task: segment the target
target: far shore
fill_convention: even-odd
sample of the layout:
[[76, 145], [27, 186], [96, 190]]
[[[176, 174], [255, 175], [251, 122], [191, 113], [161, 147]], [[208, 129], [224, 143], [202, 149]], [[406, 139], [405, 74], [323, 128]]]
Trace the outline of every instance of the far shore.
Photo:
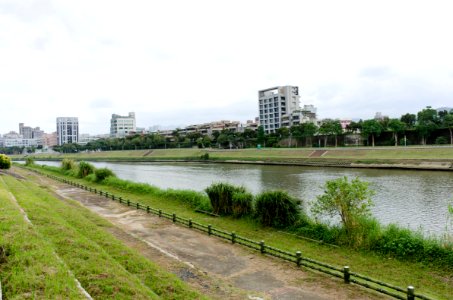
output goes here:
[[195, 148], [173, 149], [155, 149], [112, 151], [101, 151], [77, 153], [45, 153], [10, 156], [14, 160], [25, 160], [28, 156], [35, 160], [50, 161], [61, 160], [65, 158], [77, 160], [119, 162], [198, 162], [221, 163], [277, 165], [304, 166], [329, 167], [397, 169], [428, 170], [453, 171], [453, 147], [447, 146], [426, 146], [424, 147], [379, 147], [373, 148], [369, 147], [353, 148], [294, 148], [234, 149], [230, 150], [209, 148], [203, 149]]

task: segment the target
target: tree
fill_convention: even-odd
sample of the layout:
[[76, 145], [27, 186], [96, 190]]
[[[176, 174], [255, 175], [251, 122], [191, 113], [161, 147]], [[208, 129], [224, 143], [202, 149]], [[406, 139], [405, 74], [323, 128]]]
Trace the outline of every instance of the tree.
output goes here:
[[264, 128], [262, 125], [258, 127], [257, 139], [257, 143], [263, 145], [263, 144], [265, 141], [265, 133]]
[[391, 119], [388, 124], [388, 128], [393, 132], [393, 134], [395, 142], [395, 146], [399, 145], [398, 144], [398, 133], [400, 133], [404, 131], [406, 127], [406, 124], [403, 122], [397, 119]]
[[429, 106], [426, 107], [426, 108], [421, 111], [417, 113], [417, 118], [416, 129], [421, 137], [422, 139], [422, 145], [426, 145], [426, 140], [432, 132], [438, 128], [438, 125], [439, 121], [437, 111], [433, 109]]
[[406, 128], [409, 129], [413, 128], [415, 126], [416, 120], [416, 115], [414, 114], [406, 113], [406, 114], [401, 116], [400, 120], [404, 123], [406, 124]]
[[453, 146], [453, 135], [452, 131], [453, 127], [453, 113], [449, 113], [449, 114], [445, 116], [443, 120], [443, 124], [442, 125], [448, 129], [450, 134], [450, 142]]
[[11, 166], [11, 162], [10, 158], [6, 155], [4, 154], [0, 154], [0, 169], [9, 169]]
[[333, 180], [327, 181], [325, 184], [325, 189], [323, 195], [318, 196], [312, 207], [312, 211], [316, 216], [323, 215], [328, 215], [332, 217], [339, 214], [342, 223], [347, 233], [351, 235], [359, 224], [361, 218], [370, 216], [370, 208], [373, 204], [371, 198], [374, 194], [374, 191], [368, 188], [368, 183], [361, 181], [357, 178], [356, 178], [349, 182], [347, 176]]
[[374, 119], [370, 119], [363, 122], [362, 129], [362, 134], [368, 138], [371, 134], [372, 140], [372, 145], [374, 148], [375, 144], [375, 136], [379, 136], [383, 129], [382, 126], [378, 121]]
[[312, 137], [317, 133], [318, 129], [318, 127], [314, 124], [310, 122], [311, 123], [305, 123], [301, 124], [302, 132], [302, 136], [305, 137], [306, 141], [306, 146], [312, 146]]

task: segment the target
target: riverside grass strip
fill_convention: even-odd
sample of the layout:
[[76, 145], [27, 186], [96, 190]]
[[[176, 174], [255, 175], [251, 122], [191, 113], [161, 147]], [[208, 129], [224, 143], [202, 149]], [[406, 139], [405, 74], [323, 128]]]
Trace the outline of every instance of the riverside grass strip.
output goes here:
[[[21, 200], [32, 217], [41, 224], [41, 229], [57, 248], [57, 252], [66, 262], [92, 296], [96, 298], [141, 299], [204, 299], [204, 297], [189, 288], [174, 275], [163, 271], [139, 254], [125, 246], [103, 229], [114, 226], [81, 206], [77, 202], [70, 200], [62, 201], [55, 198], [48, 193], [29, 182], [19, 183], [10, 178], [11, 183], [18, 197], [26, 196], [28, 200]], [[43, 217], [39, 213], [40, 209], [43, 214], [46, 210], [50, 216]], [[34, 197], [27, 193], [31, 190]]]
[[2, 285], [2, 295], [6, 299], [20, 299], [24, 298], [45, 299], [55, 299], [59, 298], [76, 299], [85, 299], [71, 275], [69, 270], [55, 255], [54, 249], [51, 244], [38, 233], [33, 226], [25, 221], [24, 217], [15, 203], [11, 200], [8, 189], [3, 180], [4, 175], [0, 177], [0, 270]]
[[[288, 261], [297, 263], [298, 266], [304, 266], [330, 275], [339, 278], [344, 278], [344, 281], [348, 283], [352, 282], [356, 284], [376, 291], [398, 299], [414, 299], [416, 298], [429, 300], [434, 299], [424, 295], [413, 293], [413, 287], [409, 286], [407, 290], [395, 286], [390, 284], [355, 273], [349, 273], [348, 266], [343, 269], [312, 259], [298, 255], [299, 251], [295, 255], [277, 248], [265, 245], [264, 241], [257, 242], [219, 229], [213, 228], [212, 225], [203, 225], [192, 221], [192, 220], [179, 217], [174, 213], [170, 214], [153, 208], [154, 211], [158, 211], [158, 215], [171, 220], [175, 223], [179, 223], [185, 226], [199, 230], [223, 239], [231, 240], [231, 241], [261, 252], [261, 253], [273, 256]], [[29, 169], [40, 174], [56, 180], [65, 181], [61, 177], [43, 173], [33, 169]], [[68, 184], [87, 190], [86, 186], [76, 182], [68, 181]], [[148, 207], [128, 200], [127, 201], [128, 206], [135, 206], [138, 208]], [[112, 196], [113, 201], [116, 196]], [[348, 267], [348, 272], [344, 271]], [[358, 278], [349, 278], [353, 276]]]

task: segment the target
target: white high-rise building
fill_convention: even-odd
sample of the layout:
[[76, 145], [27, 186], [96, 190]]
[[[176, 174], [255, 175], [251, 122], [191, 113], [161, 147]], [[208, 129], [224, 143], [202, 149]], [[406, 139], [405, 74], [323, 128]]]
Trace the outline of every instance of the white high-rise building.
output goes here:
[[57, 127], [57, 131], [58, 145], [62, 145], [68, 143], [78, 143], [79, 133], [79, 127], [78, 118], [76, 117], [58, 117], [56, 121]]
[[130, 112], [127, 116], [121, 116], [116, 114], [112, 114], [110, 130], [110, 136], [113, 137], [123, 137], [131, 133], [132, 132], [136, 132], [136, 125], [135, 114], [134, 112]]
[[266, 133], [272, 133], [283, 126], [282, 123], [282, 117], [289, 116], [295, 111], [300, 109], [300, 100], [299, 91], [297, 86], [279, 86], [258, 91], [259, 101], [259, 120], [261, 125]]

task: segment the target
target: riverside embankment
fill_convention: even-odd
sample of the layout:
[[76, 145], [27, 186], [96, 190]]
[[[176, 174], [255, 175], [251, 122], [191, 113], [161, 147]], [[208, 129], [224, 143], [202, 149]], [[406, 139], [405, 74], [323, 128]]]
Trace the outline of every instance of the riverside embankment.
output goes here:
[[251, 164], [286, 165], [333, 167], [366, 168], [405, 169], [434, 170], [453, 171], [453, 147], [447, 146], [425, 147], [393, 147], [359, 148], [277, 148], [255, 149], [234, 149], [230, 150], [214, 149], [157, 149], [91, 152], [61, 154], [57, 153], [48, 153], [13, 156], [13, 159], [20, 160], [28, 156], [33, 157], [37, 160], [60, 160], [64, 158], [69, 158], [77, 160], [98, 161], [132, 162], [173, 161], [205, 161], [223, 163]]

